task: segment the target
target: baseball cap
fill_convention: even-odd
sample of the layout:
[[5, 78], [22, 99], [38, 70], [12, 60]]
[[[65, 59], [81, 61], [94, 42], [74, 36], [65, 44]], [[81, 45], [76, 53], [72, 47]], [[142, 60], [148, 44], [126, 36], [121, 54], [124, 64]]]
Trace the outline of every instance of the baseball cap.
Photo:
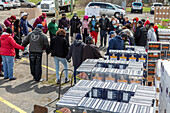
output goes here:
[[115, 33], [115, 31], [110, 31], [110, 35], [116, 34]]
[[46, 14], [47, 13], [42, 13], [42, 16], [47, 17]]
[[26, 12], [22, 13], [22, 17], [25, 16], [29, 15], [27, 14], [29, 13], [24, 13]]
[[41, 24], [37, 24], [37, 26], [35, 27], [42, 29], [44, 29], [43, 25]]
[[76, 39], [77, 40], [81, 40], [82, 39], [81, 34], [77, 34]]
[[138, 25], [139, 24], [143, 25], [143, 22], [142, 21], [138, 21]]
[[62, 16], [66, 16], [65, 12], [64, 14], [63, 12]]

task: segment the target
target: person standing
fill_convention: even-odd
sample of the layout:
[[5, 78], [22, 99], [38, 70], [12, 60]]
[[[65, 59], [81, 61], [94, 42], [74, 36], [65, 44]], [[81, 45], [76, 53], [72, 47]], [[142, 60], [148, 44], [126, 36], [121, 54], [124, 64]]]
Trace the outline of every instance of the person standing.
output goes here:
[[82, 21], [82, 25], [81, 29], [82, 29], [83, 40], [84, 44], [88, 35], [89, 36], [90, 31], [89, 26], [88, 16], [86, 15], [85, 15], [83, 20]]
[[43, 30], [42, 28], [43, 33], [46, 34], [47, 34], [48, 30], [46, 18], [46, 16], [47, 18], [46, 13], [41, 13], [43, 14], [39, 16], [35, 21], [33, 25], [34, 29], [37, 25], [38, 24], [42, 24], [44, 28]]
[[153, 27], [156, 34], [157, 40], [158, 41], [159, 41], [159, 37], [158, 28], [158, 26], [156, 25]]
[[117, 28], [117, 25], [115, 24], [119, 24], [119, 20], [117, 20], [113, 15], [109, 25], [109, 34], [111, 30], [112, 31], [115, 31], [115, 28]]
[[[2, 58], [0, 54], [0, 77], [4, 77], [4, 75], [2, 73]], [[1, 26], [0, 27], [0, 37], [3, 32], [3, 30]]]
[[46, 49], [46, 53], [49, 54], [50, 52], [49, 43], [47, 37], [43, 32], [42, 29], [43, 29], [43, 25], [41, 24], [37, 24], [37, 27], [30, 33], [29, 34], [24, 41], [23, 40], [22, 46], [26, 47], [29, 43], [30, 44], [29, 49], [29, 54], [30, 66], [31, 74], [32, 74], [35, 81], [40, 82], [44, 80], [42, 78], [41, 80], [42, 72], [42, 55], [44, 48]]
[[92, 15], [92, 18], [90, 22], [89, 23], [90, 30], [90, 34], [93, 39], [95, 39], [95, 46], [97, 43], [97, 41], [99, 29], [99, 21], [97, 20], [96, 19], [95, 15]]
[[48, 25], [48, 28], [50, 36], [50, 45], [52, 41], [52, 39], [55, 35], [56, 37], [56, 33], [58, 30], [58, 26], [56, 22], [56, 19], [54, 17]]
[[[52, 54], [51, 52], [51, 55], [54, 59], [56, 72], [57, 84], [61, 83], [60, 82], [59, 73], [59, 62], [60, 62], [64, 65], [64, 69], [68, 69], [67, 62], [66, 56], [67, 58], [69, 48], [68, 43], [65, 37], [66, 37], [66, 33], [64, 29], [59, 29], [56, 34], [56, 35], [52, 40], [51, 46], [50, 46]], [[68, 70], [65, 70], [65, 83], [68, 83], [69, 81], [68, 74]]]
[[75, 13], [73, 17], [70, 21], [71, 30], [70, 33], [71, 31], [70, 37], [71, 35], [71, 43], [73, 43], [75, 39], [77, 33], [80, 33], [80, 28], [82, 24], [76, 13]]
[[99, 21], [100, 27], [100, 39], [101, 37], [100, 42], [101, 42], [100, 47], [103, 47], [103, 38], [104, 40], [104, 47], [106, 47], [106, 42], [107, 44], [106, 40], [107, 42], [107, 32], [109, 29], [109, 19], [107, 18], [105, 14], [103, 14]]
[[74, 69], [74, 84], [76, 84], [76, 71], [78, 67], [82, 64], [83, 60], [82, 56], [83, 54], [83, 49], [85, 45], [81, 40], [82, 40], [82, 38], [80, 34], [77, 34], [76, 39], [72, 44], [69, 51], [67, 58], [68, 61], [70, 61], [71, 57], [72, 57]]
[[1, 44], [0, 50], [0, 54], [2, 57], [3, 65], [4, 75], [4, 79], [15, 80], [18, 78], [13, 77], [13, 73], [14, 61], [15, 52], [15, 48], [23, 50], [26, 48], [22, 46], [21, 46], [16, 43], [14, 39], [11, 35], [12, 34], [12, 30], [11, 28], [7, 28], [6, 31], [7, 32], [4, 32], [1, 36], [0, 40]]
[[128, 24], [132, 24], [131, 23], [128, 18], [129, 17], [125, 17], [125, 20], [123, 24], [125, 26], [128, 22]]
[[138, 23], [138, 27], [137, 27], [135, 35], [134, 34], [136, 46], [144, 46], [145, 47], [147, 43], [147, 31], [145, 27], [143, 27], [143, 25], [142, 21], [139, 21]]
[[139, 19], [140, 18], [136, 17], [132, 20], [134, 21], [131, 23], [131, 27], [134, 34], [136, 32], [137, 26]]
[[70, 43], [69, 38], [69, 34], [70, 22], [68, 18], [66, 18], [66, 14], [64, 14], [66, 13], [62, 14], [62, 18], [60, 19], [59, 20], [59, 27], [60, 29], [64, 29], [66, 32], [66, 39], [70, 47], [69, 41]]
[[7, 27], [5, 28], [10, 27], [12, 30], [12, 37], [14, 37], [14, 23], [16, 19], [16, 17], [17, 16], [13, 15], [9, 18], [8, 18], [4, 21], [4, 25]]
[[150, 23], [149, 26], [149, 28], [147, 36], [148, 41], [157, 41], [156, 33], [155, 32], [153, 26], [154, 28], [154, 23]]
[[[15, 40], [17, 44], [21, 45], [22, 41], [20, 35], [20, 21], [21, 20], [17, 19], [16, 20], [14, 23], [14, 35], [15, 33], [14, 40]], [[16, 54], [15, 57], [15, 58], [20, 59], [22, 58], [19, 56], [19, 49], [15, 49]]]
[[118, 19], [120, 24], [124, 25], [125, 19], [123, 18], [123, 14], [120, 14], [119, 18]]
[[85, 61], [87, 59], [96, 59], [103, 58], [101, 54], [100, 53], [99, 48], [95, 45], [94, 44], [92, 37], [88, 36], [87, 39], [86, 44], [83, 49], [83, 61]]

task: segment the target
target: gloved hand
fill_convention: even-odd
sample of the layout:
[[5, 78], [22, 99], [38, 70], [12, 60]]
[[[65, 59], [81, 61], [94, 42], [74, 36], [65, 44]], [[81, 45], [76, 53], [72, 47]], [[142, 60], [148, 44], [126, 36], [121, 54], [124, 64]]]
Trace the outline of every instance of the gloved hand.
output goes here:
[[71, 59], [67, 59], [67, 62], [70, 63], [71, 61]]

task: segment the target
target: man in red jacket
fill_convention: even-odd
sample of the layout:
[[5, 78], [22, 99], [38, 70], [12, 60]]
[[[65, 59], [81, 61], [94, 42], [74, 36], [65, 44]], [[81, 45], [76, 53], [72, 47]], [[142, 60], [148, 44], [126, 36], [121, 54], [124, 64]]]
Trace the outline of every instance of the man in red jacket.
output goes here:
[[43, 14], [39, 16], [35, 21], [33, 25], [33, 26], [35, 29], [38, 24], [42, 24], [44, 28], [43, 30], [42, 28], [43, 33], [46, 34], [47, 34], [48, 29], [47, 24], [47, 22], [45, 18], [47, 17], [46, 14], [47, 13], [41, 13]]
[[14, 39], [11, 35], [12, 34], [12, 30], [11, 28], [7, 28], [6, 31], [7, 32], [4, 32], [1, 36], [0, 40], [1, 44], [0, 50], [0, 54], [2, 57], [3, 65], [4, 75], [4, 79], [14, 80], [17, 78], [13, 77], [13, 72], [14, 60], [15, 52], [15, 48], [23, 50], [26, 48], [22, 46], [21, 46], [16, 43]]

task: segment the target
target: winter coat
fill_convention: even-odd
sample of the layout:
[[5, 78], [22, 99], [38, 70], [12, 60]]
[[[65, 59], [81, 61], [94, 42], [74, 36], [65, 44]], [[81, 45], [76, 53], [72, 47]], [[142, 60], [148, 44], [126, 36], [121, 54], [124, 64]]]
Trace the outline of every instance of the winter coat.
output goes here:
[[46, 19], [43, 19], [42, 16], [39, 16], [35, 21], [33, 25], [34, 29], [37, 25], [38, 24], [42, 24], [44, 28], [43, 30], [42, 28], [43, 33], [46, 34], [47, 34], [48, 29], [47, 24], [47, 23]]
[[58, 27], [57, 23], [50, 22], [48, 25], [48, 28], [49, 32], [53, 34], [54, 35], [56, 35], [57, 30], [58, 32]]
[[119, 22], [119, 23], [123, 25], [125, 20], [124, 18], [118, 18]]
[[[94, 21], [96, 21], [95, 24], [94, 28], [96, 33], [100, 32], [99, 31], [99, 27], [96, 26], [99, 25], [99, 21], [95, 19]], [[92, 21], [92, 19], [89, 23], [90, 31], [90, 32], [94, 31], [91, 29], [93, 28]]]
[[14, 40], [17, 42], [15, 43], [21, 44], [22, 42], [22, 40], [20, 34], [20, 29], [19, 22], [21, 21], [15, 21], [14, 24], [14, 33], [16, 33], [14, 37]]
[[149, 41], [157, 41], [157, 39], [156, 35], [154, 31], [154, 29], [149, 29], [147, 35], [148, 42]]
[[135, 42], [137, 46], [146, 46], [147, 42], [147, 31], [145, 27], [141, 26], [137, 27], [137, 29], [135, 35]]
[[113, 37], [109, 42], [109, 45], [107, 49], [107, 53], [105, 54], [109, 55], [109, 50], [123, 50], [124, 48], [124, 40], [121, 38], [123, 37], [121, 37], [117, 35], [118, 36]]
[[81, 23], [80, 19], [77, 17], [77, 19], [74, 19], [74, 17], [70, 20], [71, 32], [70, 36], [73, 36], [73, 33], [80, 33], [80, 28], [82, 24]]
[[68, 54], [67, 59], [70, 59], [72, 56], [73, 62], [73, 66], [78, 67], [80, 66], [83, 61], [83, 57], [82, 59], [83, 53], [83, 49], [85, 45], [83, 42], [76, 40], [75, 40], [72, 45], [71, 44], [70, 50]]
[[159, 35], [158, 30], [158, 26], [155, 26], [153, 27], [157, 37], [157, 41], [159, 41]]
[[23, 35], [27, 36], [29, 32], [28, 29], [28, 27], [32, 28], [33, 31], [34, 27], [25, 19], [23, 19], [23, 16], [20, 20], [20, 25], [21, 33], [21, 37]]
[[137, 29], [137, 23], [132, 22], [131, 25], [131, 26], [133, 33], [135, 33]]
[[54, 56], [62, 58], [66, 58], [68, 54], [68, 49], [69, 51], [68, 47], [68, 43], [66, 39], [66, 38], [59, 34], [57, 36], [53, 37], [52, 42], [50, 47], [51, 49], [51, 53], [52, 51], [51, 56]]
[[18, 45], [15, 41], [13, 37], [9, 34], [5, 32], [1, 35], [0, 42], [0, 46], [1, 44], [0, 49], [0, 55], [9, 56], [10, 56], [14, 57], [15, 55], [15, 48], [18, 49], [24, 50], [25, 48], [25, 47]]
[[83, 61], [85, 61], [87, 59], [97, 59], [102, 58], [101, 53], [100, 55], [99, 49], [96, 45], [92, 44], [88, 44], [84, 46], [86, 47], [83, 48]]
[[14, 24], [10, 22], [10, 18], [8, 18], [4, 21], [4, 25], [7, 27], [10, 27], [12, 29], [13, 33], [12, 32], [12, 37], [14, 37]]
[[103, 30], [107, 30], [108, 26], [109, 28], [109, 23], [110, 23], [108, 18], [105, 18], [105, 20], [102, 18], [101, 17], [99, 21], [100, 29]]
[[84, 30], [87, 29], [87, 34], [90, 34], [89, 23], [89, 21], [83, 20], [82, 21], [82, 27], [81, 28], [82, 34], [84, 34]]
[[128, 20], [127, 23], [125, 20], [123, 24], [123, 25], [130, 24], [132, 23]]
[[[59, 18], [59, 26], [58, 27], [62, 29], [65, 29], [65, 30], [68, 34], [69, 32], [70, 23], [69, 19], [65, 18], [66, 19], [61, 18], [60, 20]], [[66, 31], [66, 27], [67, 29]]]
[[24, 41], [23, 40], [22, 46], [26, 47], [29, 43], [30, 44], [29, 49], [30, 52], [39, 53], [43, 53], [43, 49], [45, 48], [47, 53], [51, 52], [50, 51], [49, 44], [48, 40], [46, 36], [42, 31], [41, 29], [37, 28], [35, 28], [34, 31], [33, 31], [30, 33], [28, 35]]

